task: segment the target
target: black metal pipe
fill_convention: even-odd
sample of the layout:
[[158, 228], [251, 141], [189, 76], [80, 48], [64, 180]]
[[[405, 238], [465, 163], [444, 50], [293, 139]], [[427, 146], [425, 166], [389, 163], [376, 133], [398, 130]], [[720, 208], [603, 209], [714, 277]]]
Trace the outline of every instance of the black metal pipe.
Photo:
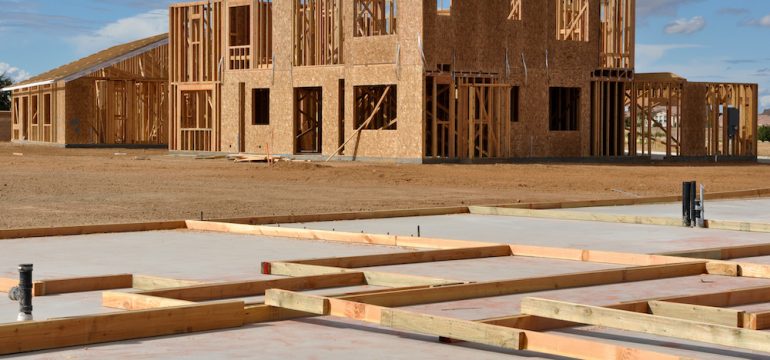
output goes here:
[[32, 318], [33, 305], [32, 307], [33, 289], [32, 274], [33, 268], [33, 264], [22, 264], [18, 266], [19, 276], [19, 286], [11, 288], [8, 295], [11, 300], [18, 301], [20, 306], [19, 320]]
[[33, 310], [32, 301], [33, 284], [32, 280], [33, 264], [23, 264], [18, 266], [20, 280], [19, 285], [22, 296], [20, 300], [20, 313], [24, 313], [31, 316]]
[[683, 222], [683, 226], [689, 226], [689, 203], [690, 182], [683, 182], [682, 200]]
[[695, 203], [696, 205], [697, 189], [697, 184], [696, 180], [691, 182], [690, 193], [690, 199], [689, 203], [690, 209], [690, 216], [691, 226], [696, 226], [697, 219], [696, 208]]

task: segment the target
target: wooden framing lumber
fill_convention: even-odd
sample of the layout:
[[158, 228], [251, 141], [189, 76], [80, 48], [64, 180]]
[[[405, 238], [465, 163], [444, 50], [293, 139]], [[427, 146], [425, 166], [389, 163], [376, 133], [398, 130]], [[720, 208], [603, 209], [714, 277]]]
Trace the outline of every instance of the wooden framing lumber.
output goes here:
[[690, 320], [704, 323], [728, 326], [731, 327], [743, 327], [744, 318], [746, 315], [745, 311], [705, 306], [662, 301], [649, 301], [650, 314], [658, 316]]
[[7, 240], [36, 237], [65, 236], [108, 233], [137, 232], [145, 231], [172, 230], [183, 229], [187, 227], [184, 221], [168, 221], [164, 222], [150, 222], [144, 223], [122, 224], [95, 225], [47, 228], [36, 228], [20, 229], [0, 230], [0, 240]]
[[758, 257], [770, 255], [770, 243], [764, 243], [762, 244], [755, 244], [703, 249], [678, 251], [663, 253], [661, 255], [692, 258], [719, 260], [726, 260], [742, 258]]
[[770, 311], [762, 311], [748, 314], [744, 323], [744, 327], [755, 330], [761, 330], [770, 329]]
[[737, 231], [750, 232], [770, 232], [770, 223], [762, 223], [744, 222], [736, 221], [714, 220], [706, 220], [706, 227], [710, 229], [716, 229]]
[[[646, 313], [650, 312], [649, 301], [664, 301], [669, 304], [674, 303], [695, 306], [712, 308], [738, 307], [744, 305], [770, 302], [770, 286], [754, 287], [694, 295], [673, 296], [619, 303], [603, 306], [607, 308]], [[558, 329], [578, 325], [575, 323], [529, 315], [521, 314], [518, 315], [486, 319], [481, 322], [504, 326], [541, 331]], [[754, 329], [763, 329], [763, 327], [751, 327], [752, 316], [760, 320], [765, 316], [760, 313], [756, 316], [750, 313], [746, 313], [743, 319], [743, 327]]]
[[681, 227], [682, 223], [681, 219], [677, 218], [624, 215], [593, 213], [571, 211], [551, 210], [538, 210], [489, 207], [469, 206], [471, 214], [487, 215], [510, 216], [551, 219], [589, 221], [635, 224], [674, 226]]
[[445, 261], [476, 259], [489, 257], [518, 256], [614, 264], [638, 266], [691, 262], [692, 259], [672, 256], [637, 254], [565, 248], [557, 248], [523, 245], [496, 245], [498, 246], [421, 251], [405, 253], [368, 255], [336, 258], [284, 261], [287, 263], [326, 266], [344, 268], [357, 268]]
[[515, 350], [527, 350], [556, 355], [590, 359], [678, 359], [678, 357], [659, 353], [550, 334], [545, 334], [463, 320], [424, 314], [414, 312], [343, 300], [296, 293], [271, 288], [266, 295], [266, 303], [272, 306], [319, 315], [329, 315], [357, 320], [404, 331], [454, 338], [477, 343]]
[[284, 223], [300, 223], [330, 221], [357, 220], [408, 217], [462, 214], [468, 214], [468, 208], [464, 206], [460, 207], [450, 207], [410, 209], [383, 210], [364, 212], [355, 212], [333, 213], [294, 215], [267, 216], [255, 217], [222, 219], [210, 220], [214, 222], [256, 225], [264, 225]]
[[495, 243], [457, 240], [424, 238], [407, 236], [372, 234], [355, 233], [331, 231], [268, 226], [260, 226], [187, 220], [189, 230], [208, 231], [290, 238], [312, 240], [320, 240], [353, 243], [432, 249], [447, 249], [494, 246], [499, 244]]
[[[636, 198], [626, 198], [591, 200], [583, 200], [559, 202], [547, 202], [497, 205], [491, 207], [534, 209], [548, 210], [595, 207], [622, 206], [649, 204], [672, 203], [681, 201], [681, 195], [671, 195], [669, 196], [659, 196]], [[705, 200], [720, 200], [746, 198], [761, 197], [770, 196], [770, 188], [755, 189], [708, 193], [705, 194]]]
[[190, 301], [204, 301], [256, 296], [263, 295], [266, 290], [272, 288], [278, 288], [290, 290], [311, 290], [329, 288], [368, 285], [362, 272], [350, 272], [290, 278], [267, 280], [239, 281], [235, 282], [213, 283], [175, 288], [140, 292], [136, 294]]
[[[403, 274], [374, 271], [363, 271], [367, 284], [372, 286], [395, 287], [404, 287], [426, 285], [434, 286], [456, 284], [464, 283], [464, 281], [452, 280]], [[332, 267], [313, 265], [298, 264], [285, 262], [271, 262], [263, 265], [263, 271], [269, 270], [269, 274], [274, 275], [290, 276], [294, 277], [358, 272], [354, 270]]]
[[0, 278], [0, 292], [8, 293], [12, 287], [18, 286], [19, 282], [19, 278]]
[[275, 289], [270, 289], [266, 294], [266, 305], [311, 313], [318, 315], [329, 315], [354, 319], [384, 326], [399, 330], [455, 337], [459, 339], [516, 350], [522, 350], [524, 343], [524, 333], [519, 330], [477, 323], [470, 321], [435, 316], [365, 304]]
[[104, 291], [102, 294], [102, 307], [127, 310], [141, 310], [168, 307], [191, 305], [196, 304], [189, 301], [143, 295], [135, 293], [108, 291]]
[[35, 282], [34, 287], [34, 292], [36, 296], [40, 296], [69, 293], [131, 288], [133, 285], [133, 276], [130, 274], [121, 274], [119, 275], [114, 275], [98, 276], [75, 278], [47, 280]]
[[545, 258], [589, 262], [639, 266], [668, 264], [690, 262], [693, 260], [683, 257], [679, 257], [660, 255], [653, 255], [615, 252], [596, 250], [545, 247], [525, 245], [509, 245], [514, 256], [520, 256]]
[[538, 298], [524, 298], [521, 304], [521, 313], [598, 326], [602, 326], [611, 328], [696, 341], [757, 351], [770, 352], [770, 333], [711, 324], [688, 320], [678, 319], [626, 311]]
[[[216, 231], [268, 236], [371, 244], [428, 249], [462, 250], [470, 253], [474, 252], [473, 248], [494, 248], [502, 244], [471, 241], [444, 239], [409, 237], [394, 235], [352, 233], [267, 226], [257, 226], [237, 224], [188, 221], [189, 229], [205, 231]], [[688, 262], [689, 259], [655, 255], [633, 254], [562, 248], [553, 248], [524, 245], [510, 245], [513, 255], [582, 261], [610, 263], [628, 265], [646, 265]], [[353, 257], [354, 261], [386, 261], [390, 255]], [[413, 257], [414, 255], [401, 254], [398, 258]], [[303, 264], [305, 260], [299, 260], [291, 263]], [[311, 264], [319, 260], [309, 260]], [[451, 250], [443, 254], [452, 254]], [[322, 260], [326, 261], [336, 262], [336, 260]]]
[[700, 275], [706, 272], [704, 262], [685, 263], [614, 269], [511, 280], [504, 280], [403, 290], [399, 289], [372, 294], [347, 296], [343, 299], [382, 306], [397, 307], [489, 297], [517, 294], [540, 291], [614, 284], [660, 279]]
[[[316, 316], [318, 314], [315, 314], [270, 306], [263, 303], [258, 303], [256, 304], [247, 304], [245, 307], [245, 322], [249, 324], [279, 321], [295, 319], [299, 318]], [[374, 290], [359, 292], [352, 294], [347, 294], [332, 296], [330, 297], [338, 297], [341, 299], [345, 299], [352, 296], [358, 296], [371, 295], [389, 291], [392, 289], [384, 289], [382, 290]], [[416, 286], [418, 287], [406, 288], [401, 288], [402, 290], [428, 288], [431, 286]]]
[[741, 277], [764, 278], [770, 278], [770, 265], [741, 262], [711, 261], [707, 265], [707, 270], [709, 274], [716, 275]]
[[398, 265], [431, 262], [476, 259], [491, 257], [497, 257], [512, 256], [511, 247], [507, 245], [498, 245], [494, 246], [452, 249], [432, 250], [401, 253], [368, 255], [319, 259], [285, 261], [289, 263], [346, 268], [357, 268]]
[[137, 274], [133, 274], [133, 283], [132, 288], [140, 290], [152, 290], [168, 288], [179, 287], [203, 284], [204, 282], [192, 280], [185, 280]]
[[239, 301], [227, 302], [156, 309], [67, 318], [15, 323], [0, 325], [0, 355], [58, 348], [70, 346], [85, 345], [133, 339], [239, 327], [244, 324], [244, 303]]
[[[116, 275], [111, 275], [55, 279], [36, 281], [33, 284], [33, 296], [43, 296], [70, 293], [117, 289], [123, 289], [132, 288], [133, 282], [133, 276], [130, 274], [120, 274]], [[18, 286], [19, 280], [17, 279], [0, 278], [0, 292], [8, 292], [11, 287]]]

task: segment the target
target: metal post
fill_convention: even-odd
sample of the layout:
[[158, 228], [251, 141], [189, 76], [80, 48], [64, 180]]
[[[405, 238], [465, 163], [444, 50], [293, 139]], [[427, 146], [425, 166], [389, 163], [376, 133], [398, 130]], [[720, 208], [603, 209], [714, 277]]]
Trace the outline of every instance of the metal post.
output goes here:
[[697, 186], [697, 182], [693, 181], [690, 184], [690, 198], [689, 202], [690, 210], [690, 226], [692, 227], [696, 226], [697, 219], [696, 208]]
[[32, 303], [32, 295], [33, 287], [32, 278], [33, 264], [23, 264], [18, 266], [19, 274], [19, 286], [11, 288], [8, 295], [11, 300], [18, 301], [20, 305], [20, 308], [18, 317], [18, 321], [29, 321], [33, 320], [32, 313], [33, 308]]
[[697, 219], [697, 227], [705, 228], [705, 186], [701, 185], [699, 190], [699, 199], [696, 210], [698, 214]]
[[683, 226], [687, 227], [691, 226], [690, 209], [689, 200], [690, 202], [691, 182], [683, 182], [682, 187], [682, 222]]

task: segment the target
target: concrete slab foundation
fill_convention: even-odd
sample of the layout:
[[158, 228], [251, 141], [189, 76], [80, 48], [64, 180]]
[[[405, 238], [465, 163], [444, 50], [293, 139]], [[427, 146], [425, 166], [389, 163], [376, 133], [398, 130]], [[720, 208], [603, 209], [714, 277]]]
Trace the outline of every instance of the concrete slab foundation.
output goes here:
[[[0, 241], [0, 267], [0, 277], [14, 277], [16, 263], [34, 262], [36, 279], [127, 273], [133, 273], [201, 281], [223, 281], [279, 278], [260, 274], [260, 262], [408, 252], [416, 250], [406, 248], [184, 230], [37, 238]], [[487, 359], [508, 358], [555, 358], [527, 352], [501, 351], [495, 348], [470, 344], [441, 345], [434, 337], [408, 333], [338, 318], [320, 317], [252, 325], [237, 329], [79, 347], [19, 355], [20, 359], [72, 358], [85, 359], [122, 358], [154, 358], [229, 359], [233, 358], [296, 359], [434, 359], [459, 358]], [[768, 234], [718, 230], [478, 215], [451, 215], [280, 225], [286, 227], [386, 234], [417, 235], [427, 237], [640, 253], [654, 253], [751, 244], [770, 243]], [[518, 314], [522, 298], [530, 296], [601, 306], [626, 301], [671, 296], [703, 294], [757, 286], [770, 286], [770, 279], [702, 275], [610, 285], [594, 286], [410, 306], [405, 309], [423, 313], [469, 320], [476, 320]], [[490, 258], [374, 267], [360, 269], [476, 282], [526, 278], [620, 268], [616, 265], [540, 258], [507, 256]], [[752, 359], [770, 358], [768, 354], [701, 343], [586, 326], [554, 332], [564, 335], [701, 359], [747, 358]], [[39, 319], [111, 312], [116, 310], [101, 307], [101, 292], [87, 292], [35, 298], [35, 316]], [[766, 200], [710, 202], [711, 215], [727, 220], [760, 220], [768, 218], [759, 210], [770, 202]], [[675, 204], [646, 206], [580, 209], [585, 211], [662, 216], [676, 215]], [[0, 323], [15, 321], [18, 305], [9, 300], [0, 300]], [[308, 293], [327, 295], [384, 288], [367, 286], [312, 291]], [[736, 308], [749, 311], [770, 311], [770, 304], [755, 304]], [[743, 259], [755, 263], [770, 264], [770, 257]], [[263, 296], [244, 299], [248, 302], [261, 302]]]

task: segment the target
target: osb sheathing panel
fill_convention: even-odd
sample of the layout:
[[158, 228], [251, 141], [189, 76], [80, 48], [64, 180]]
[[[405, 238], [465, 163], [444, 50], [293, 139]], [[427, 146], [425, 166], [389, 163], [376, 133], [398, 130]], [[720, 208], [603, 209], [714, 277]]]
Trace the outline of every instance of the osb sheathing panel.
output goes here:
[[[450, 15], [438, 15], [435, 1], [426, 0], [424, 9], [425, 25], [425, 52], [428, 69], [435, 69], [438, 64], [452, 64], [455, 71], [495, 73], [501, 75], [505, 81], [520, 87], [520, 122], [512, 126], [512, 146], [515, 157], [551, 157], [588, 156], [590, 152], [590, 73], [599, 67], [599, 47], [600, 3], [594, 0], [590, 4], [590, 42], [556, 41], [556, 1], [523, 1], [522, 20], [508, 20], [510, 0], [466, 1], [456, 1], [452, 6]], [[554, 86], [581, 87], [581, 113], [578, 132], [549, 132], [548, 106], [549, 88]], [[506, 72], [506, 48], [510, 72]]]
[[66, 83], [66, 114], [65, 118], [66, 124], [66, 138], [65, 140], [67, 144], [91, 144], [95, 142], [97, 138], [93, 129], [93, 125], [96, 118], [95, 105], [95, 84], [94, 80], [86, 78], [83, 78], [72, 81]]
[[11, 111], [0, 111], [0, 141], [11, 141]]
[[[353, 38], [353, 11], [352, 0], [344, 0], [341, 4], [343, 12], [344, 56], [345, 64], [337, 66], [292, 67], [292, 1], [274, 2], [274, 19], [273, 49], [276, 59], [273, 70], [226, 71], [223, 87], [222, 126], [222, 151], [237, 151], [239, 122], [239, 83], [246, 83], [245, 116], [245, 151], [252, 153], [266, 154], [268, 143], [272, 154], [294, 154], [294, 87], [321, 87], [323, 99], [322, 153], [330, 156], [339, 146], [339, 79], [345, 79], [345, 137], [355, 133], [353, 108], [354, 100], [353, 87], [357, 85], [397, 85], [398, 97], [398, 131], [364, 131], [361, 135], [357, 155], [361, 157], [402, 158], [418, 159], [422, 157], [423, 117], [423, 67], [417, 40], [422, 31], [422, 4], [417, 1], [399, 3], [399, 27], [397, 35], [360, 38]], [[251, 126], [252, 88], [270, 88], [270, 125]], [[347, 145], [345, 155], [350, 156], [357, 144], [355, 139]], [[400, 58], [396, 59], [396, 44], [400, 44]]]
[[681, 156], [707, 156], [705, 126], [707, 119], [705, 100], [707, 92], [707, 86], [702, 84], [690, 83], [685, 83], [683, 91], [681, 123], [683, 136], [681, 136]]
[[384, 36], [358, 37], [350, 37], [347, 44], [350, 48], [349, 54], [346, 58], [350, 64], [355, 65], [380, 64], [393, 64], [397, 62], [396, 58], [399, 39], [398, 35], [386, 35]]

